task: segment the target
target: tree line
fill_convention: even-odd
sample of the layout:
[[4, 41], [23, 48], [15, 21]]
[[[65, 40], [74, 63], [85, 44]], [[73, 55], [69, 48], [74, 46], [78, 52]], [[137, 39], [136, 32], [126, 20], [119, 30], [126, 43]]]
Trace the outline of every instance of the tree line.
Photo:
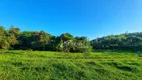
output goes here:
[[125, 50], [129, 51], [127, 50], [132, 51], [142, 51], [142, 32], [128, 33], [126, 31], [126, 33], [118, 35], [111, 35], [104, 37], [95, 39], [91, 41], [91, 46], [92, 46], [94, 50]]
[[90, 41], [86, 38], [88, 37], [81, 36], [83, 37], [75, 37], [72, 35], [68, 33], [64, 33], [59, 36], [55, 36], [45, 32], [43, 30], [38, 32], [39, 31], [26, 31], [20, 32], [20, 29], [13, 26], [8, 30], [4, 30], [6, 29], [2, 26], [0, 26], [0, 49], [4, 49], [17, 50], [21, 49], [22, 50], [32, 50], [49, 51], [55, 51], [72, 52], [90, 52], [91, 50]]
[[93, 40], [89, 41], [87, 37], [84, 36], [80, 37], [75, 37], [72, 35], [68, 33], [64, 33], [59, 36], [55, 36], [45, 32], [43, 30], [38, 32], [39, 31], [25, 31], [21, 32], [19, 28], [15, 28], [13, 25], [9, 30], [4, 30], [6, 29], [2, 26], [0, 26], [0, 49], [20, 50], [32, 50], [49, 51], [53, 51], [70, 52], [89, 52], [93, 50], [123, 50], [138, 51], [142, 51], [142, 32], [130, 33], [126, 33], [118, 35], [111, 35], [99, 38], [97, 38]]

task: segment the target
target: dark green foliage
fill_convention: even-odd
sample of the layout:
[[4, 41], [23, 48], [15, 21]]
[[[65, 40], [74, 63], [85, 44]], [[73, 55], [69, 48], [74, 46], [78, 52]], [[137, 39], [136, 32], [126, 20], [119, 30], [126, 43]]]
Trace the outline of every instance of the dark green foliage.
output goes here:
[[[19, 48], [17, 49], [23, 49], [24, 50], [31, 49], [32, 45], [31, 44], [32, 40], [32, 36], [31, 38], [33, 32], [25, 31], [21, 33], [18, 39], [19, 41]], [[28, 46], [28, 47], [27, 48], [27, 46]]]
[[86, 37], [78, 37], [78, 39], [74, 38], [73, 35], [72, 35], [68, 33], [61, 34], [60, 36], [53, 36], [43, 31], [38, 32], [34, 31], [30, 32], [31, 31], [26, 31], [20, 32], [20, 29], [18, 28], [14, 28], [14, 26], [12, 26], [9, 30], [5, 30], [4, 27], [1, 26], [0, 29], [0, 49], [14, 49], [18, 50], [16, 49], [28, 50], [32, 50], [49, 51], [55, 51], [72, 52], [88, 52], [90, 50], [90, 46], [89, 41]]
[[20, 32], [20, 29], [18, 28], [14, 28], [14, 26], [12, 26], [9, 30], [5, 30], [4, 27], [0, 26], [0, 49], [11, 49], [18, 50], [16, 49], [29, 50], [33, 50], [48, 51], [52, 51], [69, 52], [80, 52], [87, 53], [92, 51], [92, 49], [95, 50], [120, 50], [137, 51], [142, 51], [142, 32], [132, 33], [127, 33], [119, 35], [112, 35], [100, 38], [95, 39], [91, 41], [88, 40], [87, 37], [81, 36], [83, 37], [75, 37], [72, 35], [68, 33], [64, 33], [59, 36], [54, 36], [47, 33], [43, 31], [35, 32], [37, 31], [26, 31]]
[[138, 32], [136, 33], [127, 33], [119, 35], [112, 35], [100, 38], [95, 39], [91, 41], [91, 46], [93, 46], [93, 49], [96, 50], [122, 50], [137, 51], [142, 51], [142, 32]]

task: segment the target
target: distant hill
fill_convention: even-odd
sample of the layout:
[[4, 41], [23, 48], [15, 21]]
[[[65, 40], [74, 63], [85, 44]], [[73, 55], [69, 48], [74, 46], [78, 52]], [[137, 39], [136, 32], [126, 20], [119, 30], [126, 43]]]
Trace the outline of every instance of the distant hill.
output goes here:
[[91, 46], [92, 46], [94, 50], [127, 50], [138, 51], [142, 51], [142, 32], [137, 32], [133, 33], [126, 33], [118, 35], [111, 35], [100, 38], [95, 39], [91, 41]]

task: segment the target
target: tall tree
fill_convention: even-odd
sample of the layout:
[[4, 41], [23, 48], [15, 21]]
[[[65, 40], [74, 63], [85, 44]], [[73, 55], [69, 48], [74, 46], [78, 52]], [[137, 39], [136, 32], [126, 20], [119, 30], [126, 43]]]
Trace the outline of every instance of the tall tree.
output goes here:
[[14, 28], [14, 26], [12, 26], [8, 31], [7, 35], [7, 39], [9, 44], [11, 47], [12, 48], [17, 48], [17, 46], [19, 42], [18, 43], [18, 38], [20, 34], [20, 29], [18, 28]]
[[8, 49], [9, 48], [9, 44], [7, 40], [6, 33], [6, 31], [3, 26], [0, 26], [0, 49]]

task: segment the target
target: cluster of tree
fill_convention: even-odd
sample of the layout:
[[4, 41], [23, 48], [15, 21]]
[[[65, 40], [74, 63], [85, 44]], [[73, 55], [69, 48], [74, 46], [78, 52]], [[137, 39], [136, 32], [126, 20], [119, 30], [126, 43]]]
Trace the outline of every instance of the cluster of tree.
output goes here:
[[92, 46], [94, 50], [125, 50], [138, 51], [142, 51], [142, 32], [139, 32], [135, 33], [126, 33], [118, 35], [112, 35], [100, 38], [95, 39], [91, 41], [91, 46]]
[[14, 49], [19, 50], [17, 49], [28, 50], [35, 50], [52, 51], [56, 51], [73, 52], [89, 52], [91, 50], [90, 41], [86, 38], [88, 37], [74, 37], [70, 34], [68, 33], [64, 33], [59, 36], [54, 36], [43, 31], [35, 32], [37, 31], [26, 31], [20, 32], [20, 29], [19, 28], [15, 28], [12, 26], [9, 30], [5, 30], [3, 26], [0, 26], [0, 49]]
[[95, 39], [91, 41], [88, 40], [87, 37], [75, 37], [72, 35], [68, 33], [64, 33], [59, 36], [54, 36], [43, 31], [35, 32], [37, 31], [26, 31], [20, 32], [20, 30], [21, 29], [12, 27], [8, 30], [5, 30], [4, 27], [0, 26], [0, 49], [12, 49], [19, 50], [17, 49], [28, 50], [34, 50], [51, 51], [55, 51], [72, 52], [90, 52], [92, 48], [95, 50], [127, 50], [138, 51], [142, 51], [142, 32], [132, 33], [126, 33], [118, 35], [111, 35], [104, 37]]

